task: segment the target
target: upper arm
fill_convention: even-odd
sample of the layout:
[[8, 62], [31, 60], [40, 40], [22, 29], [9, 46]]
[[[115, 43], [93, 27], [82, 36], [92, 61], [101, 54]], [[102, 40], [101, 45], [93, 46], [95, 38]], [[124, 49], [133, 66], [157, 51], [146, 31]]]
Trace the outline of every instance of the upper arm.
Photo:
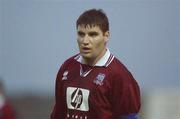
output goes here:
[[137, 83], [133, 77], [129, 72], [120, 72], [124, 74], [122, 74], [118, 76], [117, 75], [115, 81], [114, 79], [113, 88], [113, 93], [112, 97], [113, 101], [112, 100], [113, 106], [113, 112], [115, 116], [115, 117], [125, 119], [137, 119], [136, 114], [139, 112], [141, 103], [140, 102], [140, 89]]
[[62, 88], [62, 79], [61, 81], [65, 68], [65, 63], [63, 64], [62, 65], [59, 70], [56, 77], [55, 88], [55, 103], [54, 108], [51, 114], [51, 119], [58, 119], [64, 116], [64, 108], [65, 106], [63, 102], [64, 102], [63, 100], [62, 91], [63, 93]]

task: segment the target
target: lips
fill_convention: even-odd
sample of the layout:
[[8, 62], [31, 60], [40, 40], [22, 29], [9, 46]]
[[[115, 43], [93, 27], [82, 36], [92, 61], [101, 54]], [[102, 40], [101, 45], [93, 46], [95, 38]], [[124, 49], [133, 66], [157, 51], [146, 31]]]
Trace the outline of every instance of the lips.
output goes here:
[[86, 50], [90, 50], [90, 48], [84, 47], [81, 49]]
[[83, 47], [82, 50], [84, 53], [89, 53], [91, 49], [86, 47]]

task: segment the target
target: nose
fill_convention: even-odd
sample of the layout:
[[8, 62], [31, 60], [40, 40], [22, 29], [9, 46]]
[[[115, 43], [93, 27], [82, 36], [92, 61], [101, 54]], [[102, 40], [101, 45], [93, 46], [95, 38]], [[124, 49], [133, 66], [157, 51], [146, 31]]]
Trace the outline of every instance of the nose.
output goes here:
[[84, 45], [88, 45], [89, 44], [89, 40], [90, 40], [88, 35], [85, 35], [85, 36], [82, 41], [82, 42]]

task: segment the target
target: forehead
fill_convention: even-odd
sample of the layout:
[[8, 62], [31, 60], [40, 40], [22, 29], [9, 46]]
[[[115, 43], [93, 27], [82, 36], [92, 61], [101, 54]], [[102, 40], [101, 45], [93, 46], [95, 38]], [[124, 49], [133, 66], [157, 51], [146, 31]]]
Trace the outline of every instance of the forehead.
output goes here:
[[102, 32], [99, 26], [95, 25], [80, 25], [77, 27], [77, 31], [86, 32]]

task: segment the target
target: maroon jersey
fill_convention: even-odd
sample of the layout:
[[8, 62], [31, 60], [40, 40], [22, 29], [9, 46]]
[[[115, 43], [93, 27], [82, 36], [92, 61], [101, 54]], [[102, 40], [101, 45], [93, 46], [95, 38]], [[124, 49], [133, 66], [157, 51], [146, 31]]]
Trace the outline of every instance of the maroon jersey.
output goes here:
[[6, 102], [3, 106], [3, 107], [0, 108], [0, 119], [15, 119], [15, 113], [11, 106], [9, 106], [11, 105]]
[[59, 71], [57, 76], [56, 83], [55, 104], [54, 109], [51, 115], [51, 119], [122, 119], [126, 115], [135, 114], [139, 112], [140, 106], [140, 91], [137, 83], [131, 74], [124, 65], [107, 50], [105, 55], [93, 66], [86, 65], [81, 63], [82, 58], [79, 54], [68, 59], [61, 67]]

